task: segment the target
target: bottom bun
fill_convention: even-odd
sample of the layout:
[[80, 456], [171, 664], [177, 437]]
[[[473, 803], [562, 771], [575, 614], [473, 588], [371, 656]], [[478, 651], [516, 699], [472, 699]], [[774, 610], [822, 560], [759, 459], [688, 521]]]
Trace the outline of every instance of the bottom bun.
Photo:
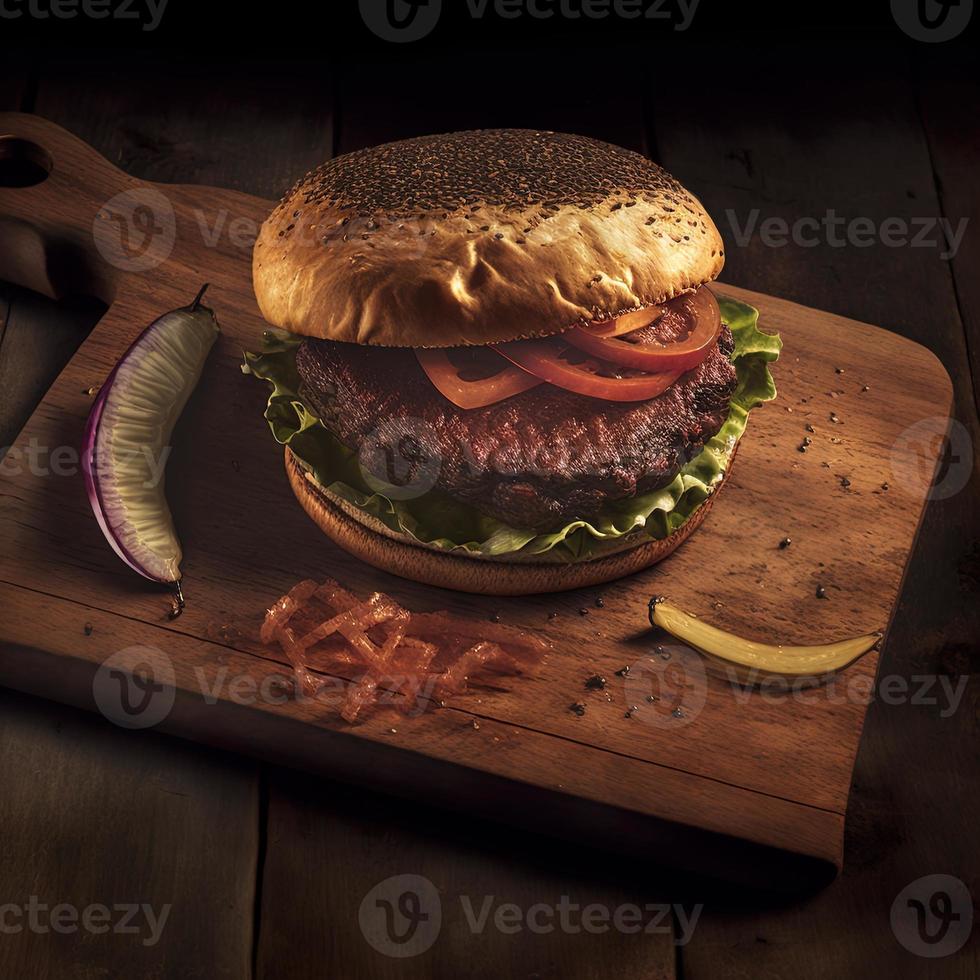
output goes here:
[[506, 557], [486, 556], [461, 550], [447, 552], [393, 531], [381, 522], [326, 490], [312, 478], [287, 446], [284, 459], [290, 484], [303, 509], [325, 534], [348, 553], [380, 569], [417, 582], [477, 594], [511, 596], [566, 591], [605, 583], [644, 569], [666, 558], [700, 526], [731, 470], [732, 457], [722, 482], [679, 529], [662, 540], [649, 539], [642, 531], [619, 540], [613, 552], [583, 561], [547, 560], [544, 556]]

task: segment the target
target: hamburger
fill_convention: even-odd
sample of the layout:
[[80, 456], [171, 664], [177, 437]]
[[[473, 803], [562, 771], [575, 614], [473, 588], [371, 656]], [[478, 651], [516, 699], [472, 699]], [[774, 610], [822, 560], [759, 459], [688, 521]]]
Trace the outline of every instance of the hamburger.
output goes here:
[[309, 516], [341, 547], [373, 565], [428, 584], [488, 594], [520, 594], [576, 588], [617, 578], [663, 559], [698, 527], [728, 475], [750, 409], [776, 396], [767, 364], [779, 354], [779, 339], [758, 331], [756, 311], [710, 289], [724, 262], [722, 237], [698, 200], [660, 167], [637, 153], [580, 136], [524, 130], [486, 130], [408, 139], [336, 157], [300, 179], [266, 220], [254, 245], [253, 278], [258, 307], [271, 326], [262, 350], [246, 354], [245, 370], [272, 385], [265, 414], [274, 436], [283, 446], [290, 485]]

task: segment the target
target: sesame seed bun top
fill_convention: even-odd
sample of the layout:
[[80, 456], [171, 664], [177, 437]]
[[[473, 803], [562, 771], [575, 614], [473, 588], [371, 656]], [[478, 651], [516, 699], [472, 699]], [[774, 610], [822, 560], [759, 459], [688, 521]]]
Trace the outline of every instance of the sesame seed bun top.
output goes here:
[[485, 130], [430, 136], [391, 143], [337, 157], [303, 177], [264, 222], [253, 255], [253, 284], [263, 316], [274, 325], [309, 337], [388, 346], [429, 347], [490, 343], [558, 333], [580, 322], [605, 319], [662, 302], [717, 277], [724, 263], [721, 236], [697, 199], [666, 172], [640, 154], [580, 136], [524, 130]]

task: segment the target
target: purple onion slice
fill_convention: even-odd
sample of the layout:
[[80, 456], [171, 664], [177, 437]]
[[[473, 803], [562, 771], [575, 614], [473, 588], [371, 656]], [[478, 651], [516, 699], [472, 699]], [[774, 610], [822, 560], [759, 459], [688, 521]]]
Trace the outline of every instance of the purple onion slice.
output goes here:
[[116, 365], [99, 392], [88, 419], [82, 450], [82, 464], [89, 501], [104, 535], [119, 557], [139, 574], [151, 580], [179, 587], [182, 552], [165, 494], [165, 467], [170, 454], [172, 431], [200, 377], [206, 359], [220, 332], [214, 312], [201, 304], [205, 284], [192, 304], [165, 314], [148, 326]]

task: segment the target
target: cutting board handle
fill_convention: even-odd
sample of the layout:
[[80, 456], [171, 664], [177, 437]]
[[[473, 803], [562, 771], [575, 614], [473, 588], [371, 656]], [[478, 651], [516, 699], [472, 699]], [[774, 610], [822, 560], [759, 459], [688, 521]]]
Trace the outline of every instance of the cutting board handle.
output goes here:
[[121, 275], [140, 270], [140, 247], [150, 240], [145, 232], [152, 229], [152, 195], [163, 195], [114, 167], [90, 146], [57, 125], [34, 115], [0, 112], [0, 278], [57, 299], [79, 294], [92, 295], [108, 304], [113, 300]]

